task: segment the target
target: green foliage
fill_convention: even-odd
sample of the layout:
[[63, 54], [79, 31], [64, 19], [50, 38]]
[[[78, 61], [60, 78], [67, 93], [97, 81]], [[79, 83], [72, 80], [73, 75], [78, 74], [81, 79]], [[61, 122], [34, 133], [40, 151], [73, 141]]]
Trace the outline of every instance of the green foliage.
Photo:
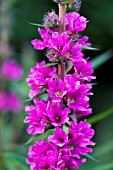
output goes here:
[[100, 165], [92, 169], [93, 170], [109, 170], [113, 169], [113, 162], [108, 162], [110, 163], [106, 163], [102, 165]]
[[92, 47], [84, 46], [82, 48], [83, 51], [88, 50], [95, 50], [93, 51], [98, 50], [100, 49]]
[[44, 27], [44, 25], [39, 24], [35, 23], [27, 22], [28, 24], [39, 27]]
[[89, 118], [88, 117], [88, 122], [91, 124], [98, 123], [96, 122], [100, 121], [110, 115], [113, 114], [113, 107], [101, 113], [95, 115]]
[[95, 70], [96, 69], [106, 62], [113, 57], [113, 51], [112, 50], [108, 50], [108, 51], [100, 55], [95, 57], [95, 58], [90, 60], [93, 64], [93, 69]]
[[3, 153], [2, 156], [3, 159], [8, 159], [12, 161], [14, 160], [15, 161], [19, 162], [24, 165], [28, 167], [26, 164], [26, 160], [25, 162], [26, 159], [27, 158], [20, 155], [17, 154], [17, 153], [5, 152], [7, 153]]

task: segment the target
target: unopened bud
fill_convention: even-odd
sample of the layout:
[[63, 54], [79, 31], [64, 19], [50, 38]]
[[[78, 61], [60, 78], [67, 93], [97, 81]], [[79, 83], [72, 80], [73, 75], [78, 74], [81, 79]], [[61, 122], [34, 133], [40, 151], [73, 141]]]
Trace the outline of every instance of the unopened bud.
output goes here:
[[44, 19], [44, 25], [46, 29], [47, 27], [50, 28], [54, 28], [58, 26], [58, 22], [59, 18], [58, 20], [58, 15], [56, 14], [54, 10], [51, 12], [49, 12], [45, 15], [43, 21]]

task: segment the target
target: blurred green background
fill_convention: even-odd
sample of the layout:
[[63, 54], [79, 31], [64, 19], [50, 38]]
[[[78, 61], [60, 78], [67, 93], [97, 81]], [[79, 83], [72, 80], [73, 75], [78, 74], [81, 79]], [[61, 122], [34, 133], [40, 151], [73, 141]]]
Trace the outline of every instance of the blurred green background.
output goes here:
[[[113, 0], [93, 0], [95, 1], [87, 0], [82, 0], [82, 4], [80, 14], [84, 16], [89, 20], [87, 28], [82, 34], [89, 36], [90, 41], [93, 45], [92, 46], [100, 50], [86, 50], [85, 55], [90, 57], [93, 62], [93, 66], [95, 70], [94, 74], [97, 78], [96, 83], [93, 87], [94, 96], [91, 97], [90, 103], [93, 110], [93, 114], [87, 119], [92, 125], [96, 132], [94, 140], [97, 144], [94, 148], [94, 152], [87, 159], [88, 161], [83, 165], [81, 165], [80, 170], [113, 170], [113, 102]], [[30, 1], [26, 0], [0, 0], [0, 61], [2, 61], [8, 58], [12, 58], [16, 60], [20, 64], [24, 71], [24, 74], [21, 80], [17, 82], [11, 80], [8, 84], [9, 86], [8, 88], [12, 90], [20, 97], [21, 101], [27, 100], [29, 98], [27, 96], [30, 88], [28, 86], [25, 80], [27, 78], [30, 68], [35, 65], [36, 61], [40, 61], [45, 58], [44, 53], [34, 50], [31, 44], [31, 40], [39, 37], [36, 26], [29, 25], [28, 22], [37, 23], [42, 24], [42, 19], [44, 13], [54, 9], [58, 12], [57, 5], [50, 0], [40, 0], [42, 1], [34, 0]], [[0, 170], [29, 170], [29, 166], [25, 164], [25, 159], [27, 154], [28, 146], [32, 144], [25, 145], [25, 144], [31, 136], [26, 133], [26, 129], [27, 125], [23, 124], [23, 121], [26, 115], [27, 115], [24, 110], [24, 106], [32, 103], [29, 102], [22, 102], [22, 111], [17, 114], [14, 114], [10, 112], [6, 113], [0, 113]], [[3, 47], [1, 44], [5, 44], [6, 48], [3, 51]], [[4, 83], [0, 78], [0, 84]], [[91, 160], [95, 158], [95, 159], [99, 161]]]

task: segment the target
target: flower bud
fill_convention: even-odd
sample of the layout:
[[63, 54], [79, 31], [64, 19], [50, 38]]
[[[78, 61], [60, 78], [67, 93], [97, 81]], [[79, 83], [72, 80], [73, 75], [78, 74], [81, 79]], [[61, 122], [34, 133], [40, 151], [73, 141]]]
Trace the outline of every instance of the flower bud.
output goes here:
[[47, 12], [49, 13], [45, 14], [44, 19], [43, 18], [45, 28], [56, 28], [58, 25], [58, 16], [53, 9], [52, 12]]
[[79, 0], [72, 0], [70, 4], [68, 4], [67, 9], [67, 10], [71, 11], [76, 10], [74, 11], [79, 11], [81, 6], [81, 1]]

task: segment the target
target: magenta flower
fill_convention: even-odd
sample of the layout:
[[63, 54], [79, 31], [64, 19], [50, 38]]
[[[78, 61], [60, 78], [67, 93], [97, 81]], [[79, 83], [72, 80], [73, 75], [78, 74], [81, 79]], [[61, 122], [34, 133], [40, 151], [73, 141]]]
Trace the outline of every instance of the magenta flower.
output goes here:
[[6, 107], [7, 111], [9, 111], [15, 113], [19, 113], [21, 110], [22, 109], [22, 105], [18, 96], [13, 92], [10, 92], [6, 94]]
[[65, 166], [65, 164], [63, 160], [61, 158], [61, 154], [59, 154], [59, 152], [57, 148], [57, 146], [52, 143], [47, 143], [46, 139], [42, 140], [40, 140], [36, 142], [35, 142], [34, 146], [30, 146], [29, 148], [28, 157], [26, 160], [27, 163], [30, 164], [30, 169], [32, 170], [36, 170], [34, 169], [38, 170], [47, 169], [49, 168], [51, 170], [63, 170]]
[[29, 165], [30, 163], [30, 169], [33, 170], [40, 170], [49, 168], [49, 165], [47, 153], [50, 148], [50, 146], [47, 142], [45, 138], [44, 140], [40, 140], [37, 142], [35, 142], [34, 146], [30, 146], [29, 149], [28, 156], [29, 156], [26, 160]]
[[54, 80], [50, 81], [48, 84], [48, 90], [46, 91], [50, 94], [50, 98], [51, 97], [53, 102], [61, 102], [64, 96], [64, 94], [65, 96], [67, 92], [65, 88], [66, 88], [66, 86], [65, 82], [64, 82], [60, 79], [56, 80], [58, 81]]
[[0, 110], [4, 112], [6, 112], [19, 113], [21, 111], [22, 107], [22, 105], [19, 98], [18, 97], [15, 93], [10, 91], [11, 92], [6, 93], [0, 92]]
[[67, 169], [78, 169], [80, 164], [84, 163], [86, 161], [85, 157], [84, 159], [80, 159], [79, 157], [79, 159], [75, 156], [71, 154], [71, 151], [69, 147], [65, 147], [61, 149], [60, 148], [60, 152], [63, 162], [64, 160], [65, 166]]
[[5, 111], [6, 109], [7, 103], [6, 105], [7, 97], [6, 99], [6, 94], [0, 91], [0, 111]]
[[[40, 40], [34, 39], [36, 40], [32, 40], [32, 45], [33, 45], [35, 49], [40, 50], [45, 49], [43, 48], [48, 48], [47, 52], [47, 56], [50, 60], [51, 61], [57, 61], [62, 59], [62, 56], [64, 60], [67, 53], [72, 47], [73, 40], [71, 38], [69, 41], [69, 35], [65, 32], [60, 35], [59, 35], [58, 31], [54, 32], [50, 32], [50, 29], [44, 30], [38, 29], [40, 34], [44, 41], [43, 42]], [[51, 33], [51, 37], [50, 35]]]
[[68, 123], [69, 118], [68, 113], [69, 115], [70, 111], [68, 108], [64, 108], [64, 110], [59, 102], [57, 103], [52, 104], [50, 103], [48, 104], [47, 111], [46, 112], [51, 124], [55, 126], [55, 127], [60, 126], [66, 123], [67, 121]]
[[52, 35], [51, 39], [50, 39], [48, 47], [50, 48], [47, 50], [47, 56], [50, 60], [51, 61], [58, 61], [63, 59], [64, 60], [65, 60], [65, 56], [66, 58], [68, 52], [72, 47], [73, 40], [71, 38], [69, 41], [69, 36], [66, 32], [62, 33], [59, 37], [59, 33], [57, 32], [53, 32]]
[[47, 47], [48, 47], [48, 43], [50, 39], [50, 33], [49, 35], [48, 30], [42, 30], [39, 28], [38, 27], [39, 34], [40, 32], [41, 38], [45, 41], [43, 41], [36, 39], [31, 41], [31, 43], [34, 47], [36, 50], [42, 50]]
[[85, 111], [86, 111], [89, 106], [89, 97], [87, 95], [91, 94], [89, 93], [88, 93], [91, 88], [91, 86], [89, 85], [81, 84], [79, 83], [81, 82], [77, 81], [76, 76], [67, 75], [65, 79], [67, 88], [67, 105], [74, 110]]
[[90, 146], [94, 146], [95, 144], [95, 143], [91, 141], [91, 139], [94, 135], [94, 131], [95, 130], [91, 129], [91, 125], [89, 124], [85, 121], [83, 123], [82, 121], [77, 124], [76, 122], [72, 122], [71, 129], [69, 131], [70, 139], [70, 143], [71, 147], [73, 145], [74, 148], [72, 149], [74, 149], [72, 153], [78, 155], [78, 157], [82, 155], [84, 155], [90, 152], [92, 152], [92, 148], [87, 147]]
[[31, 68], [29, 75], [29, 79], [28, 77], [26, 80], [29, 86], [33, 87], [32, 88], [29, 94], [30, 99], [31, 98], [35, 96], [43, 87], [47, 85], [48, 82], [55, 78], [56, 74], [56, 68], [54, 67], [52, 68], [48, 66], [43, 66], [46, 64], [45, 61], [40, 62], [42, 63], [37, 63], [35, 67]]
[[67, 53], [66, 57], [67, 59], [73, 61], [71, 62], [76, 62], [81, 61], [84, 55], [83, 54], [81, 51], [82, 49], [82, 45], [81, 44], [77, 44], [75, 45], [70, 49], [69, 53]]
[[49, 142], [51, 142], [60, 147], [64, 146], [67, 142], [68, 140], [68, 135], [60, 128], [58, 127], [57, 126], [54, 134], [49, 136], [48, 138]]
[[52, 35], [52, 37], [49, 42], [49, 46], [47, 46], [51, 49], [53, 49], [57, 52], [62, 56], [64, 56], [65, 55], [67, 51], [69, 51], [72, 46], [73, 40], [69, 40], [69, 37], [67, 33], [66, 32], [62, 33], [59, 37], [59, 33], [58, 32], [54, 32]]
[[37, 106], [26, 106], [25, 111], [31, 116], [27, 116], [24, 121], [24, 123], [30, 124], [30, 125], [27, 129], [27, 131], [28, 133], [33, 135], [35, 134], [39, 134], [44, 133], [46, 124], [47, 124], [47, 120], [45, 116], [46, 105], [45, 101], [39, 101], [38, 103], [37, 101]]
[[81, 16], [76, 12], [74, 12], [66, 14], [65, 18], [66, 20], [66, 30], [68, 33], [69, 34], [75, 34], [82, 31], [86, 28], [87, 21], [85, 17]]
[[74, 112], [75, 116], [77, 119], [84, 116], [90, 115], [92, 113], [92, 109], [91, 108], [87, 108], [85, 111], [75, 110]]
[[8, 79], [17, 81], [20, 80], [23, 74], [23, 71], [19, 64], [14, 60], [12, 59], [7, 59], [7, 61], [6, 59], [2, 65], [1, 70], [2, 77], [3, 76]]
[[91, 43], [87, 42], [89, 38], [87, 37], [89, 36], [84, 36], [80, 38], [76, 44], [81, 44], [83, 46], [91, 46]]
[[89, 82], [93, 79], [95, 79], [95, 77], [90, 75], [93, 73], [92, 67], [92, 63], [90, 62], [88, 62], [84, 59], [82, 59], [82, 60], [78, 62], [74, 62], [74, 66], [75, 74], [79, 79], [79, 80], [83, 82], [85, 80], [87, 80]]

